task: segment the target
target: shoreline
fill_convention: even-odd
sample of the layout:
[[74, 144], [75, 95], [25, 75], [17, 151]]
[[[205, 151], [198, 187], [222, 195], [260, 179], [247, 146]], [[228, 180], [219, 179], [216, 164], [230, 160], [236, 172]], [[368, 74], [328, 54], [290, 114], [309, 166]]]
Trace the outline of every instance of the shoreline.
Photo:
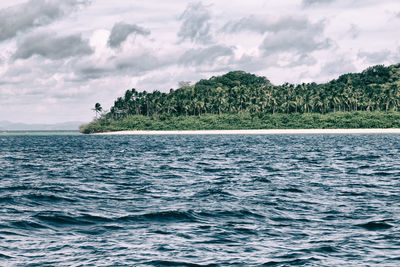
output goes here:
[[92, 135], [281, 135], [304, 134], [400, 134], [400, 128], [370, 128], [368, 129], [269, 129], [247, 130], [168, 130], [164, 131], [152, 130], [134, 130], [120, 131], [99, 133], [95, 133]]

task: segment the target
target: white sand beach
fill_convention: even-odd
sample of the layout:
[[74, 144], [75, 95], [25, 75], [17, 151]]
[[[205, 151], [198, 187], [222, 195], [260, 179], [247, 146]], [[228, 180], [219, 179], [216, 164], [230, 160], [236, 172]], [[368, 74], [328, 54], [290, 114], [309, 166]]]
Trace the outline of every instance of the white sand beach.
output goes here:
[[96, 133], [96, 135], [263, 135], [292, 134], [400, 134], [400, 128], [394, 128], [392, 129], [271, 129], [249, 130], [187, 130], [165, 131], [149, 131], [139, 130], [121, 131], [100, 133]]

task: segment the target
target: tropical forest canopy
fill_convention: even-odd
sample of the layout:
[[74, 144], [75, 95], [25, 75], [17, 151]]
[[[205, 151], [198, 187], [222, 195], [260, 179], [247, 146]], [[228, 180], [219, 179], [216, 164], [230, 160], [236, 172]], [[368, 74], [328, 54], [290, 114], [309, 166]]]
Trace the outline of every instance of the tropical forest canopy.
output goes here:
[[103, 115], [103, 118], [116, 119], [121, 119], [129, 115], [139, 115], [157, 117], [161, 115], [180, 116], [211, 114], [261, 113], [268, 114], [282, 113], [286, 114], [297, 113], [317, 113], [367, 111], [400, 111], [400, 64], [388, 66], [378, 65], [367, 69], [360, 73], [343, 74], [339, 78], [323, 84], [312, 83], [273, 85], [268, 79], [241, 71], [233, 71], [221, 76], [201, 80], [193, 85], [184, 82], [178, 90], [171, 89], [169, 93], [157, 91], [150, 93], [143, 91], [139, 92], [135, 89], [127, 90], [124, 96], [117, 99], [108, 113]]

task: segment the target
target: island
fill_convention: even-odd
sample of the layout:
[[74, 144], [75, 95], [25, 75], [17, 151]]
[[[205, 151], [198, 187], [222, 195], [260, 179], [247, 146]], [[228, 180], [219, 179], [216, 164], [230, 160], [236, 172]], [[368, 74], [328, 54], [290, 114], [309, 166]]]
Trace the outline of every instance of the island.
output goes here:
[[180, 82], [178, 89], [170, 89], [168, 93], [156, 90], [151, 93], [134, 89], [127, 90], [124, 95], [115, 100], [114, 104], [108, 112], [103, 112], [100, 104], [96, 103], [94, 110], [100, 114], [91, 122], [80, 127], [80, 132], [88, 134], [121, 131], [150, 131], [215, 130], [304, 129], [381, 129], [400, 128], [400, 64], [387, 66], [379, 65], [370, 67], [360, 73], [352, 73], [344, 74], [333, 80], [323, 84], [311, 83], [273, 85], [267, 78], [240, 71], [233, 71], [224, 75], [201, 80], [192, 85], [188, 82]]

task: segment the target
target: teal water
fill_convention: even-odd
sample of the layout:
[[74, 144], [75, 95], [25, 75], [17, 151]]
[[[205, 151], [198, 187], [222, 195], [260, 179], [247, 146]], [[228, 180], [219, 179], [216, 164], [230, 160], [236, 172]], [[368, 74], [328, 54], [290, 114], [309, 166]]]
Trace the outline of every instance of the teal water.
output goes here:
[[18, 135], [0, 135], [0, 265], [7, 266], [264, 266], [400, 266], [400, 135], [306, 135], [136, 136], [38, 135]]
[[52, 136], [56, 135], [61, 136], [81, 135], [82, 134], [78, 132], [80, 131], [0, 131], [0, 136]]

